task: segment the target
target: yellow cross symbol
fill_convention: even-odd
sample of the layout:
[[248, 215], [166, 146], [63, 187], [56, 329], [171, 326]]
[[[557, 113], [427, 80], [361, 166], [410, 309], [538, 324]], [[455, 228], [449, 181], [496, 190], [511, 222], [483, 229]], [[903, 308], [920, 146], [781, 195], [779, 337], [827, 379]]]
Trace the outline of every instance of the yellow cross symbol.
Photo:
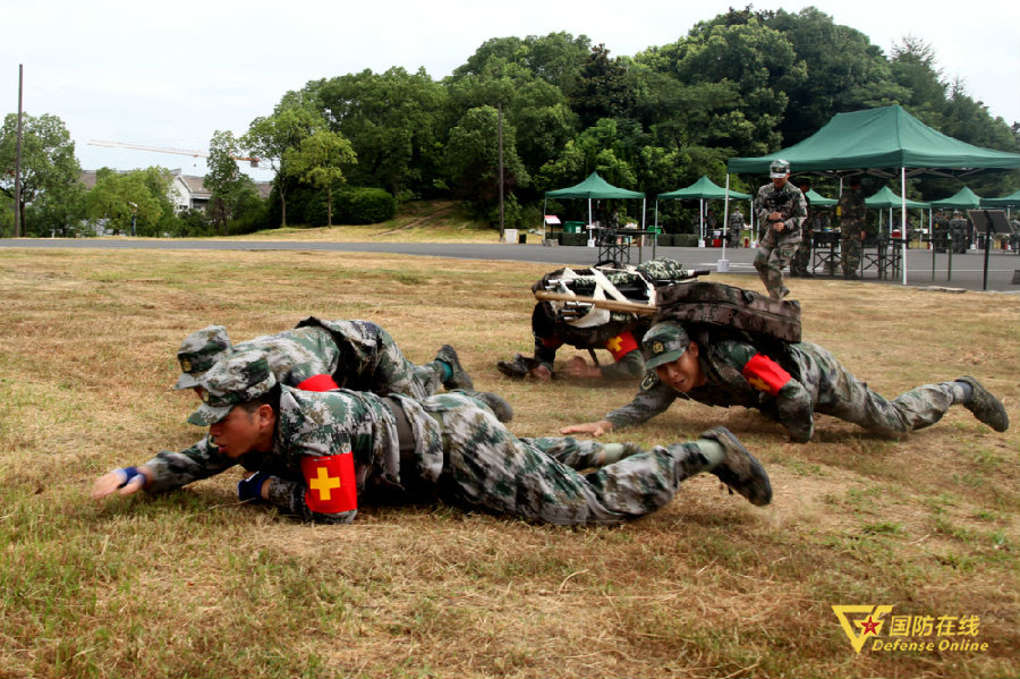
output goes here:
[[319, 495], [321, 501], [329, 501], [331, 498], [331, 490], [342, 486], [339, 478], [330, 476], [327, 469], [321, 466], [317, 468], [317, 477], [309, 482], [309, 485], [312, 490], [318, 491]]
[[610, 351], [614, 352], [618, 352], [621, 348], [622, 344], [622, 339], [619, 335], [610, 339], [607, 343], [607, 347]]
[[760, 377], [753, 375], [747, 378], [750, 385], [761, 391], [771, 391], [771, 387]]

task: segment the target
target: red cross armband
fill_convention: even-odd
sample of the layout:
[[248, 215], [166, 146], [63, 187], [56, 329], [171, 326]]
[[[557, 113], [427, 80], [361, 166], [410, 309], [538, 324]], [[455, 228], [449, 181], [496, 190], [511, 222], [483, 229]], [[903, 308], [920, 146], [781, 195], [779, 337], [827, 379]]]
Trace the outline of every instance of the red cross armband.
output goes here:
[[309, 456], [302, 457], [300, 463], [301, 469], [307, 488], [305, 496], [305, 503], [311, 511], [322, 514], [337, 514], [357, 509], [357, 496], [353, 454], [348, 451], [337, 455], [319, 457]]
[[329, 374], [318, 374], [308, 378], [297, 384], [295, 388], [306, 391], [321, 392], [329, 391], [340, 388]]
[[607, 341], [606, 348], [612, 354], [614, 361], [618, 361], [625, 356], [638, 348], [638, 344], [633, 335], [630, 331], [626, 331]]
[[774, 396], [792, 379], [791, 375], [773, 360], [760, 353], [754, 355], [746, 364], [741, 373], [754, 388], [768, 393]]

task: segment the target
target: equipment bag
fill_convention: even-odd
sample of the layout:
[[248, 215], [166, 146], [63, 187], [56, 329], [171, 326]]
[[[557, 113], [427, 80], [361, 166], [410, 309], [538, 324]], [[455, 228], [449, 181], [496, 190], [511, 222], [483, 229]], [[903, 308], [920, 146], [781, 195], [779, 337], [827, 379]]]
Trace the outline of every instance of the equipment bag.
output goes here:
[[758, 338], [791, 342], [801, 342], [801, 315], [799, 303], [793, 300], [777, 300], [746, 289], [719, 283], [705, 282], [680, 283], [657, 289], [659, 311], [652, 322], [673, 321], [686, 325], [694, 324], [743, 332]]

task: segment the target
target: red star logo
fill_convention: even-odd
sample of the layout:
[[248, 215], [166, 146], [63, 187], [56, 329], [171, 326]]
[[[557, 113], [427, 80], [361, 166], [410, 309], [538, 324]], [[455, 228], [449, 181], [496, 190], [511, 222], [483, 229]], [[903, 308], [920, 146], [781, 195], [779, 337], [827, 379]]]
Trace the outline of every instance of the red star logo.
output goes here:
[[862, 636], [869, 634], [878, 635], [878, 627], [880, 623], [878, 621], [874, 621], [870, 615], [866, 621], [861, 623]]

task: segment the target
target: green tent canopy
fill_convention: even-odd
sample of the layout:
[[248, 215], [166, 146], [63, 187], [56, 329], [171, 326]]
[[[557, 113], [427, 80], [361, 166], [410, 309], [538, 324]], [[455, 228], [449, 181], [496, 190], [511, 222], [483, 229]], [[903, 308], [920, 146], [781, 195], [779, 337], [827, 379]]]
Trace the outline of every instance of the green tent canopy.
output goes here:
[[[604, 180], [596, 171], [591, 173], [585, 180], [580, 183], [570, 187], [545, 192], [545, 202], [550, 198], [588, 199], [588, 223], [592, 224], [592, 212], [591, 199], [642, 199], [641, 217], [643, 230], [645, 225], [645, 194], [641, 192], [628, 190], [613, 186]], [[542, 214], [546, 214], [547, 210], [544, 203]]]
[[[887, 186], [883, 186], [880, 190], [865, 199], [865, 203], [866, 207], [874, 209], [896, 208], [901, 207], [902, 201], [902, 197], [894, 192]], [[920, 208], [927, 209], [931, 207], [928, 203], [906, 199], [906, 208]]]
[[1020, 206], [1020, 190], [1003, 197], [995, 198], [981, 198], [981, 204], [984, 207], [1016, 207]]
[[608, 183], [596, 172], [592, 172], [585, 180], [580, 183], [570, 187], [545, 192], [546, 198], [573, 198], [596, 199], [611, 199], [644, 198], [644, 193], [616, 187]]
[[805, 195], [811, 206], [820, 207], [830, 207], [838, 204], [838, 199], [828, 198], [823, 196], [812, 189], [809, 189], [805, 194]]
[[732, 158], [728, 160], [728, 171], [736, 173], [767, 173], [771, 161], [781, 158], [788, 161], [793, 172], [887, 168], [948, 168], [969, 170], [992, 168], [1005, 169], [1020, 168], [1020, 155], [971, 145], [943, 134], [925, 125], [897, 105], [837, 114], [812, 136], [790, 147], [759, 157]]
[[[655, 226], [658, 227], [658, 200], [663, 199], [698, 200], [702, 202], [699, 208], [699, 242], [705, 241], [704, 209], [703, 200], [727, 200], [727, 193], [727, 189], [719, 186], [703, 175], [695, 182], [687, 187], [664, 193], [658, 194], [655, 205]], [[730, 198], [741, 200], [751, 200], [751, 195], [742, 193], [729, 191], [728, 194]], [[728, 218], [728, 212], [723, 218]], [[725, 223], [724, 230], [728, 227]]]
[[939, 200], [931, 201], [931, 205], [935, 208], [976, 209], [981, 205], [982, 199], [970, 189], [965, 186], [955, 194], [949, 197]]
[[[726, 189], [717, 185], [706, 176], [702, 176], [699, 180], [687, 187], [664, 193], [658, 194], [657, 199], [718, 199], [723, 200], [726, 196]], [[734, 199], [750, 199], [751, 195], [730, 191], [729, 196]]]

